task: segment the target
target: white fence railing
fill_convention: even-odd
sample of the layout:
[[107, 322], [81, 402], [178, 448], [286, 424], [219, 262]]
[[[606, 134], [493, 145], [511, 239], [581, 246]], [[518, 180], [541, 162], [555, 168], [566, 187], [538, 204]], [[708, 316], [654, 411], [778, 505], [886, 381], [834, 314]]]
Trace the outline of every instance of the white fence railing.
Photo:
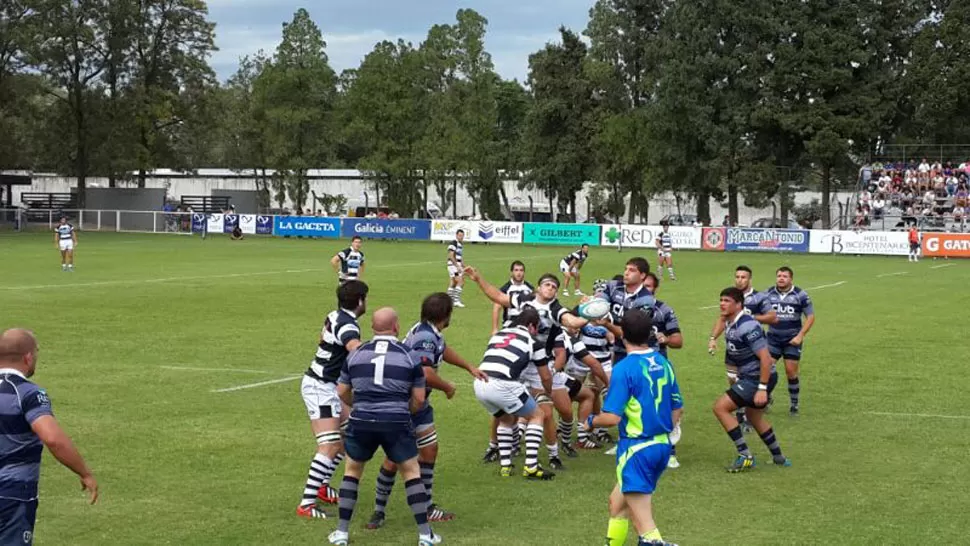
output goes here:
[[78, 231], [96, 231], [150, 233], [191, 234], [191, 225], [192, 213], [182, 212], [110, 210], [90, 210], [86, 209], [72, 210], [4, 209], [0, 209], [0, 231], [51, 231], [59, 222], [61, 217], [65, 215]]

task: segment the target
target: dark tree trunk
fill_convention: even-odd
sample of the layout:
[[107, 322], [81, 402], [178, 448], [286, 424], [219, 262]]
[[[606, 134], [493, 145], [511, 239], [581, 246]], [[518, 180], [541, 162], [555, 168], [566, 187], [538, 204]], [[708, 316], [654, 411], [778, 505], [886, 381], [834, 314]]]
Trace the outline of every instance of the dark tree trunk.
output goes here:
[[697, 220], [704, 225], [711, 225], [710, 212], [710, 194], [706, 189], [699, 192], [697, 196]]
[[831, 166], [827, 164], [823, 166], [822, 179], [822, 199], [821, 203], [822, 211], [822, 229], [830, 229], [831, 224], [830, 203], [831, 179]]

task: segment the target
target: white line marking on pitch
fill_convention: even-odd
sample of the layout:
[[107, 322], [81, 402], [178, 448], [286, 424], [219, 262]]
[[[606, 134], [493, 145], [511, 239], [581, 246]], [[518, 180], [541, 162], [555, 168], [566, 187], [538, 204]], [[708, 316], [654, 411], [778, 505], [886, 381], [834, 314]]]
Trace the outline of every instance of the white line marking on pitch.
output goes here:
[[929, 269], [938, 269], [950, 267], [957, 265], [953, 263], [947, 263], [949, 264], [944, 264], [933, 266]]
[[714, 305], [710, 306], [702, 307], [698, 308], [701, 310], [707, 310], [714, 309], [719, 307], [719, 305]]
[[877, 275], [876, 278], [881, 278], [895, 276], [907, 275], [910, 273], [907, 271], [901, 271], [903, 272], [886, 273]]
[[846, 284], [847, 281], [840, 281], [835, 283], [823, 285], [818, 286], [809, 288], [806, 290], [818, 290], [827, 288], [836, 287], [841, 285]]
[[874, 412], [865, 412], [870, 415], [887, 416], [909, 417], [930, 418], [952, 419], [961, 420], [970, 420], [970, 415], [950, 415], [934, 414], [912, 413]]
[[217, 393], [221, 393], [230, 392], [253, 388], [268, 385], [292, 381], [303, 377], [303, 375], [299, 375], [297, 376], [290, 376], [278, 379], [243, 385], [228, 388], [213, 390], [210, 392]]
[[233, 368], [216, 368], [194, 367], [172, 366], [159, 366], [163, 369], [183, 371], [194, 371], [217, 372], [226, 372], [262, 374], [272, 374], [277, 372], [262, 370], [243, 369]]
[[[306, 269], [297, 269], [212, 275], [172, 277], [149, 279], [140, 279], [103, 281], [80, 283], [15, 286], [0, 286], [0, 290], [35, 290], [55, 288], [67, 288], [146, 284], [198, 280], [237, 278], [302, 273], [332, 271], [332, 268], [310, 268]], [[440, 260], [431, 261], [376, 265], [368, 269], [380, 269], [441, 264]], [[491, 258], [479, 260], [479, 262], [506, 261], [509, 257]]]

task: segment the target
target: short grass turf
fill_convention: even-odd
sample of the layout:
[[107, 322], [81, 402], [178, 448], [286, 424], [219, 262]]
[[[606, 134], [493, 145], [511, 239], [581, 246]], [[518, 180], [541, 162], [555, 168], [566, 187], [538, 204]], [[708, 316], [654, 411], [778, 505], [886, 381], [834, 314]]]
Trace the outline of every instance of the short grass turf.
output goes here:
[[[0, 234], [0, 327], [25, 326], [36, 330], [42, 348], [36, 381], [48, 389], [57, 415], [93, 467], [103, 490], [100, 504], [87, 506], [74, 476], [45, 454], [36, 535], [37, 544], [321, 544], [337, 520], [304, 521], [294, 514], [314, 445], [299, 391], [299, 378], [312, 358], [322, 319], [334, 306], [335, 280], [327, 262], [347, 241], [253, 238], [240, 242], [181, 236], [80, 233], [76, 273], [63, 273], [49, 234]], [[678, 311], [687, 346], [671, 355], [686, 399], [684, 435], [678, 451], [683, 467], [664, 474], [655, 498], [656, 517], [665, 538], [683, 544], [963, 544], [970, 498], [966, 456], [970, 449], [970, 405], [966, 311], [970, 302], [970, 263], [925, 260], [913, 265], [900, 258], [676, 252], [678, 282], [664, 282], [658, 295]], [[585, 452], [549, 484], [499, 478], [497, 467], [479, 462], [486, 443], [487, 415], [474, 399], [468, 375], [448, 366], [442, 373], [460, 386], [453, 401], [433, 395], [441, 440], [434, 499], [458, 517], [435, 527], [448, 544], [602, 544], [607, 522], [606, 498], [615, 481], [613, 457]], [[740, 476], [723, 472], [735, 451], [709, 410], [725, 387], [721, 355], [708, 356], [706, 346], [719, 290], [732, 283], [734, 267], [743, 262], [754, 269], [757, 288], [768, 288], [778, 265], [794, 267], [796, 283], [810, 291], [819, 320], [806, 341], [802, 375], [802, 417], [788, 418], [786, 382], [780, 381], [771, 420], [793, 468], [763, 466]], [[422, 296], [446, 288], [445, 246], [437, 243], [366, 242], [370, 309], [388, 305], [399, 309], [404, 330], [417, 319]], [[375, 532], [362, 528], [372, 509], [376, 460], [366, 471], [350, 535], [354, 544], [414, 544], [415, 528], [398, 483], [390, 503], [387, 527]], [[552, 270], [571, 248], [467, 245], [465, 258], [495, 284], [504, 283], [511, 260], [524, 260], [530, 280]], [[468, 286], [445, 339], [470, 361], [480, 358], [489, 334], [490, 306], [475, 286]], [[583, 286], [620, 272], [626, 259], [640, 253], [655, 262], [653, 251], [594, 248], [583, 272]], [[286, 378], [290, 380], [221, 394], [214, 390]], [[753, 435], [748, 440], [760, 461], [769, 461], [763, 444]], [[233, 372], [173, 368], [229, 368]]]

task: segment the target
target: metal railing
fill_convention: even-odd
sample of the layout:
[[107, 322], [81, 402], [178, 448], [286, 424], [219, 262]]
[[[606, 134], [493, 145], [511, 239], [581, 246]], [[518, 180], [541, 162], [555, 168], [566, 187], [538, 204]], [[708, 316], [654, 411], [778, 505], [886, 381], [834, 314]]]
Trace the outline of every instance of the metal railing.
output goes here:
[[52, 231], [59, 222], [61, 216], [66, 216], [76, 229], [83, 231], [130, 232], [137, 233], [166, 233], [187, 235], [191, 234], [192, 221], [192, 213], [184, 212], [108, 210], [73, 209], [64, 210], [58, 209], [0, 209], [0, 231]]

